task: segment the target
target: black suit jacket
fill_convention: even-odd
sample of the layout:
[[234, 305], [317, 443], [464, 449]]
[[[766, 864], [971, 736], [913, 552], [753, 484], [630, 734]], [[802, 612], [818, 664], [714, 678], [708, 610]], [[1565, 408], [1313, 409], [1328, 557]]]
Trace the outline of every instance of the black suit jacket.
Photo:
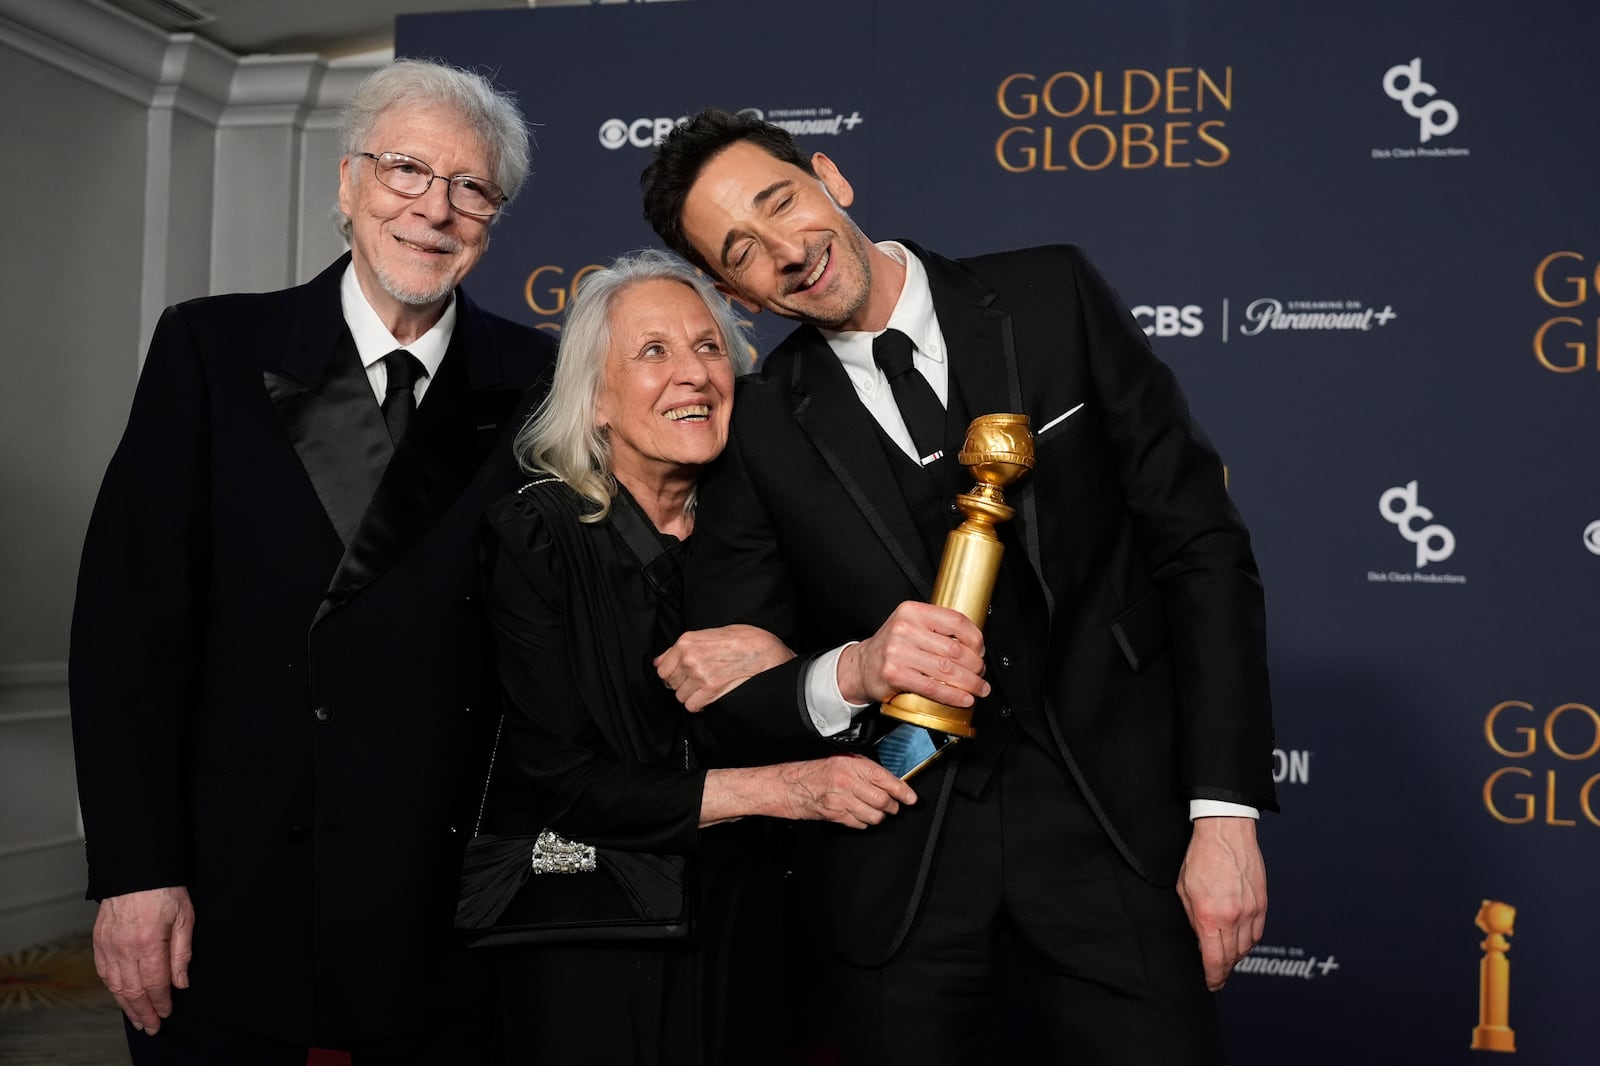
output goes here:
[[73, 725], [93, 899], [162, 886], [187, 885], [197, 913], [190, 991], [183, 1007], [248, 1030], [306, 1043], [357, 1041], [407, 1033], [434, 1023], [427, 1010], [450, 924], [460, 843], [459, 802], [473, 788], [463, 765], [475, 719], [494, 720], [497, 697], [478, 600], [477, 529], [484, 506], [518, 482], [509, 445], [553, 352], [547, 336], [481, 311], [461, 291], [452, 343], [400, 446], [394, 448], [340, 312], [339, 287], [348, 255], [306, 285], [277, 293], [218, 296], [169, 307], [156, 329], [125, 434], [106, 474], [86, 538], [74, 614], [70, 670]]
[[[1010, 701], [1040, 693], [1046, 734], [1116, 847], [1136, 871], [1156, 883], [1173, 883], [1188, 837], [1187, 801], [1213, 797], [1275, 810], [1261, 585], [1243, 524], [1228, 498], [1218, 457], [1190, 417], [1179, 387], [1115, 294], [1075, 247], [1045, 247], [954, 262], [910, 246], [926, 267], [955, 385], [971, 413], [1025, 412], [1036, 433], [1037, 468], [1005, 493], [1017, 512], [1006, 535], [1025, 557], [1025, 579], [1037, 583], [1049, 620], [1038, 677], [1016, 678], [991, 655], [989, 674]], [[701, 484], [699, 517], [686, 582], [690, 629], [741, 621], [768, 627], [800, 650], [814, 652], [871, 635], [901, 600], [930, 598], [935, 568], [865, 408], [821, 334], [802, 326], [739, 385], [729, 448]], [[919, 805], [866, 832], [826, 831], [824, 898], [830, 903], [835, 948], [862, 965], [887, 959], [910, 926], [955, 772], [919, 778]], [[804, 655], [737, 688], [707, 714], [767, 729], [757, 757], [774, 758], [821, 750], [803, 706]], [[882, 719], [867, 714], [869, 735]]]

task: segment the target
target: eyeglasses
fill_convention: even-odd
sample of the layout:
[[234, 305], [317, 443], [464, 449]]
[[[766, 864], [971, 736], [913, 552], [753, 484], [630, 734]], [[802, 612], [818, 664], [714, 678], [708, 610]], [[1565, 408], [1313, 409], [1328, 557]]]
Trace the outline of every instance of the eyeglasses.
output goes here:
[[[424, 162], [400, 153], [386, 152], [379, 154], [360, 152], [356, 154], [374, 161], [376, 178], [386, 187], [408, 197], [419, 197], [428, 192], [438, 175]], [[507, 198], [500, 186], [484, 178], [462, 174], [447, 177], [447, 199], [451, 206], [463, 213], [481, 217], [494, 216]]]

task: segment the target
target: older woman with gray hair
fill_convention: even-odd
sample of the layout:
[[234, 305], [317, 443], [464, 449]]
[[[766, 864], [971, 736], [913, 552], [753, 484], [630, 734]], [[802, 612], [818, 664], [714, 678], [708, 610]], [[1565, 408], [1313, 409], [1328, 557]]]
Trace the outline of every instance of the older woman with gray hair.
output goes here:
[[[485, 562], [489, 609], [497, 637], [505, 712], [458, 921], [481, 943], [514, 945], [497, 949], [502, 1061], [692, 1063], [770, 1061], [778, 1014], [771, 994], [782, 985], [773, 965], [776, 878], [761, 818], [825, 820], [860, 828], [916, 799], [907, 785], [869, 759], [851, 754], [761, 767], [731, 767], [706, 714], [689, 714], [657, 677], [651, 663], [681, 635], [681, 557], [694, 526], [696, 479], [726, 444], [735, 375], [749, 369], [748, 341], [725, 300], [688, 264], [668, 253], [646, 250], [585, 277], [567, 313], [552, 390], [517, 440], [519, 457], [533, 480], [488, 511]], [[695, 647], [716, 651], [680, 668], [695, 673], [706, 699], [793, 655], [764, 630], [737, 626], [701, 633]], [[487, 889], [497, 869], [516, 874]]]

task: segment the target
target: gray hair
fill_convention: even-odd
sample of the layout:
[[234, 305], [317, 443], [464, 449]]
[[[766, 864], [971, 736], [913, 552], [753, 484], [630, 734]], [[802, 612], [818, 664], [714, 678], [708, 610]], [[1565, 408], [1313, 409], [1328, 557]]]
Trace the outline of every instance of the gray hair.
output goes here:
[[[346, 159], [373, 148], [366, 143], [380, 119], [394, 108], [440, 106], [454, 111], [488, 149], [491, 173], [486, 175], [506, 192], [507, 204], [516, 196], [529, 172], [530, 137], [525, 120], [512, 94], [493, 85], [485, 76], [438, 61], [406, 58], [391, 61], [364, 80], [340, 110], [341, 151]], [[339, 231], [348, 239], [351, 232], [351, 220], [340, 211]]]
[[655, 280], [677, 281], [689, 287], [700, 298], [716, 325], [736, 376], [748, 373], [753, 364], [749, 335], [727, 300], [708, 279], [678, 255], [657, 249], [647, 249], [616, 259], [610, 266], [584, 275], [566, 311], [551, 390], [515, 439], [513, 449], [524, 471], [552, 473], [599, 506], [599, 511], [583, 517], [584, 522], [599, 522], [608, 514], [617, 486], [610, 472], [609, 438], [594, 424], [610, 346], [610, 316], [621, 295], [634, 285]]

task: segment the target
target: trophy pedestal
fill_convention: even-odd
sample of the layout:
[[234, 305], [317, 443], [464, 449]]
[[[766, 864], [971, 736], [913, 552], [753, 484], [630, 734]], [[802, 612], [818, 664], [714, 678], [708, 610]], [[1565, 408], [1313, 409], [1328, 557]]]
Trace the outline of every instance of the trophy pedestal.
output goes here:
[[976, 731], [971, 724], [972, 708], [954, 708], [915, 694], [903, 693], [880, 706], [880, 713], [893, 718], [965, 738], [975, 737]]

